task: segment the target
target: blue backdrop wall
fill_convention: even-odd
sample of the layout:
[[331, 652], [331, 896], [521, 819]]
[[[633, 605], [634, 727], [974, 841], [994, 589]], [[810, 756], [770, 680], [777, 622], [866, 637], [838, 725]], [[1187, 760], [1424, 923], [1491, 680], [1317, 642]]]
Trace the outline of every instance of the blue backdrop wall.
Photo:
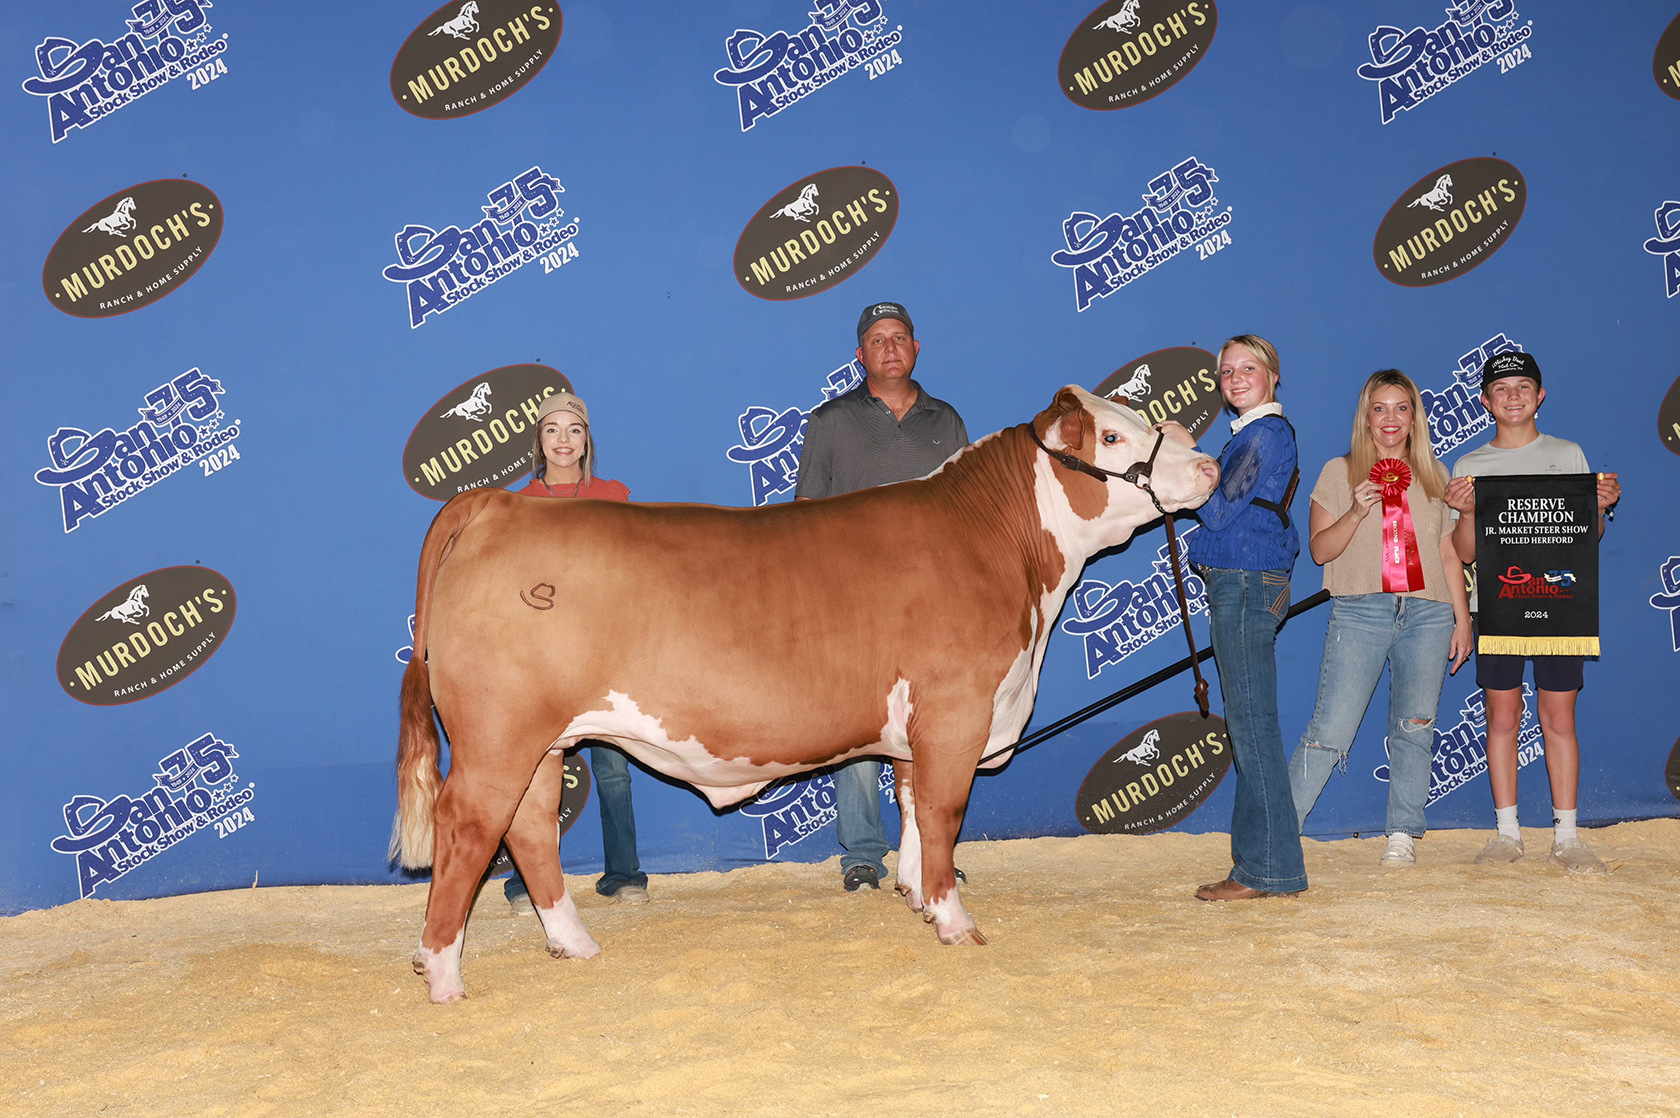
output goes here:
[[[244, 885], [402, 880], [387, 863], [396, 704], [422, 534], [474, 445], [488, 462], [523, 440], [508, 365], [556, 369], [590, 405], [603, 474], [626, 482], [636, 499], [745, 505], [790, 499], [802, 416], [849, 380], [858, 310], [883, 298], [907, 304], [923, 345], [917, 379], [959, 409], [974, 435], [1030, 419], [1064, 382], [1093, 386], [1154, 352], [1253, 330], [1275, 341], [1306, 478], [1344, 449], [1359, 385], [1377, 367], [1406, 369], [1428, 393], [1435, 437], [1447, 461], [1490, 437], [1470, 373], [1488, 353], [1519, 347], [1538, 356], [1549, 395], [1539, 423], [1622, 476], [1627, 496], [1603, 545], [1603, 653], [1581, 698], [1584, 821], [1676, 814], [1663, 769], [1679, 727], [1680, 597], [1673, 327], [1680, 310], [1680, 116], [1671, 4], [1375, 0], [1356, 3], [919, 3], [912, 0], [603, 4], [343, 5], [84, 0], [0, 12], [5, 222], [0, 225], [5, 330], [3, 692], [9, 775], [0, 794], [0, 910]], [[1091, 566], [1046, 656], [1034, 725], [1043, 725], [1182, 656], [1176, 611], [1149, 591], [1161, 528]], [[637, 773], [635, 791], [644, 867], [660, 873], [836, 853], [823, 777], [747, 810], [715, 814], [693, 791]], [[964, 838], [1080, 833], [1075, 791], [1102, 753], [1139, 726], [1190, 705], [1175, 680], [977, 780]], [[1445, 685], [1431, 826], [1488, 825], [1478, 694], [1469, 669]], [[1308, 824], [1312, 835], [1380, 829], [1386, 793], [1381, 691], [1348, 765]], [[1322, 609], [1293, 620], [1279, 642], [1283, 736], [1292, 748], [1312, 711], [1324, 628]], [[867, 167], [885, 183], [867, 208], [830, 191], [808, 215], [769, 216], [835, 167]], [[500, 426], [457, 414], [466, 448], [416, 431], [485, 383]], [[593, 804], [564, 839], [568, 870], [600, 868]], [[1216, 831], [1229, 823], [1229, 781], [1177, 826]], [[1540, 764], [1522, 772], [1524, 822], [1541, 823], [1549, 801]], [[435, 475], [404, 468], [411, 435], [422, 442]], [[1318, 589], [1318, 571], [1302, 556], [1294, 596]], [[1377, 235], [1391, 209], [1411, 224], [1389, 243]], [[625, 625], [682, 625], [682, 617], [632, 616]]]

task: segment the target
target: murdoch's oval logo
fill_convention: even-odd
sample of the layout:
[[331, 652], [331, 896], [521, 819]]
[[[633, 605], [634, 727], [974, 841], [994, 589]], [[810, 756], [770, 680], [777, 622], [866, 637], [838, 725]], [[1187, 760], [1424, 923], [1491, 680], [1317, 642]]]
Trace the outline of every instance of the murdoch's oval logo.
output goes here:
[[741, 233], [734, 255], [735, 276], [743, 288], [757, 297], [777, 301], [804, 298], [840, 284], [868, 263], [891, 235], [899, 212], [897, 188], [885, 175], [864, 166], [844, 166], [821, 171], [790, 184], [761, 207]]
[[1173, 347], [1155, 351], [1124, 365], [1104, 380], [1094, 391], [1096, 395], [1107, 398], [1124, 397], [1131, 407], [1157, 423], [1173, 420], [1179, 422], [1198, 440], [1211, 426], [1223, 405], [1218, 387], [1217, 356], [1197, 347]]
[[1126, 736], [1099, 759], [1080, 786], [1075, 807], [1080, 822], [1090, 832], [1102, 834], [1146, 834], [1166, 829], [1185, 819], [1212, 794], [1231, 765], [1232, 753], [1225, 721], [1216, 716], [1204, 718], [1195, 712], [1183, 712], [1156, 720]]
[[1680, 455], [1680, 378], [1676, 378], [1661, 403], [1657, 418], [1659, 434], [1665, 447], [1673, 453]]
[[530, 82], [551, 58], [561, 37], [562, 19], [558, 4], [513, 0], [452, 0], [428, 16], [408, 37], [394, 59], [390, 75], [391, 94], [399, 106], [413, 115], [432, 120], [452, 119], [476, 113], [509, 98]]
[[1680, 15], [1677, 15], [1660, 37], [1653, 58], [1653, 75], [1660, 89], [1669, 97], [1680, 100]]
[[1064, 94], [1077, 105], [1094, 110], [1116, 110], [1154, 98], [1182, 80], [1205, 56], [1217, 29], [1217, 6], [1212, 0], [1108, 0], [1085, 17], [1067, 41], [1058, 64], [1058, 75]]
[[137, 701], [175, 685], [197, 670], [220, 648], [235, 619], [237, 598], [227, 578], [209, 568], [195, 565], [163, 568], [135, 578], [106, 593], [80, 616], [63, 640], [57, 659], [58, 682], [71, 697], [90, 705], [113, 706]]
[[557, 391], [573, 391], [570, 381], [557, 370], [540, 364], [520, 364], [498, 368], [463, 382], [430, 406], [415, 427], [404, 449], [403, 469], [410, 486], [423, 496], [442, 502], [471, 489], [489, 486], [503, 487], [530, 471], [534, 428], [541, 400]]
[[1379, 226], [1373, 248], [1375, 262], [1385, 279], [1406, 287], [1424, 287], [1446, 282], [1480, 265], [1497, 252], [1520, 221], [1526, 204], [1526, 187], [1519, 171], [1507, 161], [1492, 157], [1472, 157], [1440, 168], [1414, 183], [1391, 207]]
[[56, 308], [75, 317], [98, 318], [127, 313], [158, 301], [180, 287], [199, 270], [216, 247], [223, 227], [223, 211], [218, 197], [205, 186], [182, 178], [145, 182], [113, 194], [86, 210], [60, 235], [46, 258], [42, 275], [44, 293]]

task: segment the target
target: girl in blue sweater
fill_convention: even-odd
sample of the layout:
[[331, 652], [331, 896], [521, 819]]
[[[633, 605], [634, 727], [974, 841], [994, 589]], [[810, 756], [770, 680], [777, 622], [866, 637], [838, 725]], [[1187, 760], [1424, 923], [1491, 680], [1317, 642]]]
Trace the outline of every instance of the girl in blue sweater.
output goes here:
[[[1277, 713], [1275, 638], [1290, 605], [1290, 575], [1300, 545], [1287, 508], [1298, 466], [1294, 432], [1276, 399], [1280, 363], [1274, 346], [1261, 337], [1244, 334], [1226, 340], [1219, 354], [1220, 389], [1228, 409], [1235, 414], [1232, 437], [1220, 454], [1221, 484], [1197, 513], [1202, 526], [1189, 537], [1188, 555], [1206, 585], [1212, 641], [1237, 776], [1232, 822], [1232, 867], [1227, 879], [1198, 888], [1197, 898], [1210, 901], [1237, 900], [1300, 892], [1307, 887], [1299, 833]], [[1179, 442], [1194, 445], [1184, 427], [1171, 422], [1162, 428]]]

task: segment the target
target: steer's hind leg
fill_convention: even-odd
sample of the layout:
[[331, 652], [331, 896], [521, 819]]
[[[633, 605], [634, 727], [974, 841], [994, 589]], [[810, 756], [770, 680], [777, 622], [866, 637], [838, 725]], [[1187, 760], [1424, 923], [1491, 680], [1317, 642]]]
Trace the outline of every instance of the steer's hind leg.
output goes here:
[[519, 805], [505, 840], [524, 880], [547, 935], [547, 949], [555, 958], [589, 958], [600, 952], [600, 944], [588, 933], [564, 884], [558, 849], [558, 812], [564, 784], [564, 757], [558, 752], [545, 756]]
[[954, 867], [954, 846], [965, 811], [979, 749], [943, 747], [937, 742], [916, 742], [913, 799], [916, 825], [921, 837], [921, 881], [924, 919], [933, 924], [942, 944], [985, 945], [986, 940], [962, 905]]
[[897, 892], [906, 898], [907, 906], [914, 912], [923, 912], [921, 837], [916, 824], [914, 784], [914, 766], [912, 761], [894, 760], [895, 794], [901, 816], [901, 834], [895, 884]]
[[[421, 942], [413, 959], [414, 970], [426, 980], [432, 1002], [452, 1002], [464, 997], [461, 963], [466, 918], [483, 875], [512, 818], [521, 793], [516, 780], [504, 774], [494, 777], [456, 764], [446, 779], [435, 808], [435, 844], [433, 873]], [[458, 744], [454, 755], [459, 758], [462, 752]]]

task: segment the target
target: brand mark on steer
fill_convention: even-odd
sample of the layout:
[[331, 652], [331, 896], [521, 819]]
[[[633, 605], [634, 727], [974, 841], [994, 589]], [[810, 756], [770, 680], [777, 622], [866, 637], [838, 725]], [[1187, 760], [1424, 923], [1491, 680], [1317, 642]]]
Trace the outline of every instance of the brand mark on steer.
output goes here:
[[529, 592], [522, 590], [520, 594], [521, 600], [530, 607], [542, 611], [553, 609], [555, 588], [553, 584], [539, 583], [530, 588]]

